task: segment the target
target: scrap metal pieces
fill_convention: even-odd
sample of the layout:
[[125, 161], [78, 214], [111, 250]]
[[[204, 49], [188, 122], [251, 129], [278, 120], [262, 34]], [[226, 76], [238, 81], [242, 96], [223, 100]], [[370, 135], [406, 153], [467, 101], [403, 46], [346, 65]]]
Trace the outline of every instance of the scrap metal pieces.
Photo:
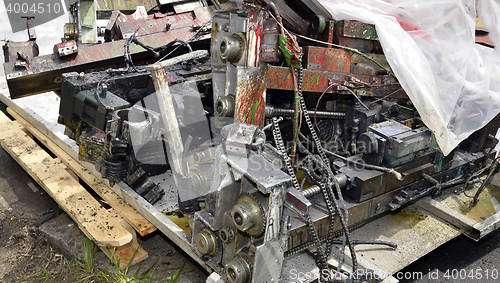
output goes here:
[[70, 40], [72, 41], [68, 41], [58, 44], [54, 45], [54, 53], [58, 54], [60, 58], [61, 57], [67, 56], [69, 55], [78, 53], [78, 48], [77, 44], [75, 40]]
[[[4, 64], [7, 81], [12, 98], [17, 98], [21, 97], [49, 91], [56, 91], [60, 89], [60, 84], [62, 80], [62, 74], [70, 72], [83, 72], [95, 68], [104, 67], [123, 62], [124, 46], [125, 40], [120, 40], [96, 45], [80, 47], [78, 54], [68, 57], [62, 57], [49, 55], [32, 58], [29, 70], [20, 69], [15, 67], [15, 62], [9, 62]], [[167, 43], [176, 40], [186, 41], [192, 39], [194, 35], [199, 36], [195, 40], [200, 41], [205, 39], [209, 36], [198, 33], [193, 27], [202, 25], [211, 20], [211, 12], [213, 8], [204, 7], [197, 9], [192, 13], [170, 16], [169, 19], [172, 25], [168, 31], [164, 29], [155, 33], [147, 33], [136, 37], [144, 44], [156, 48], [163, 46]], [[130, 45], [130, 53], [134, 60], [151, 57], [151, 53], [137, 45]], [[152, 20], [159, 23], [162, 19]]]
[[337, 21], [335, 30], [336, 34], [335, 39], [336, 37], [335, 43], [340, 45], [345, 46], [356, 49], [362, 52], [371, 53], [382, 53], [382, 48], [378, 40], [378, 36], [374, 27], [376, 26], [356, 21], [341, 20], [343, 21]]

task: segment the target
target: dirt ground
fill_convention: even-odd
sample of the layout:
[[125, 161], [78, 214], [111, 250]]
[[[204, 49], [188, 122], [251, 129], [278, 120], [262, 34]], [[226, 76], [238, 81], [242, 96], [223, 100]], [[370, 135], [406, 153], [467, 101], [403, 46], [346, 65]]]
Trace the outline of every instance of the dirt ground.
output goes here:
[[[115, 268], [105, 257], [100, 250], [96, 253], [95, 260], [100, 259], [101, 263], [96, 262], [95, 268], [90, 271], [84, 263], [79, 263], [73, 258], [69, 259], [57, 251], [35, 225], [36, 223], [35, 217], [28, 215], [17, 215], [3, 208], [0, 212], [0, 283], [21, 282], [68, 282], [89, 278], [83, 282], [116, 282], [112, 280], [107, 280], [100, 275], [99, 270], [114, 272]], [[143, 248], [149, 251], [150, 257], [143, 263], [140, 274], [152, 266], [156, 266], [156, 271], [152, 277], [157, 278], [163, 277], [168, 282], [168, 275], [177, 273], [179, 267], [186, 261], [184, 268], [181, 272], [182, 276], [178, 282], [187, 282], [200, 283], [205, 281], [208, 274], [192, 261], [186, 258], [181, 251], [172, 246], [159, 235], [153, 235], [141, 240]], [[138, 266], [133, 266], [128, 274], [133, 277]], [[154, 250], [163, 250], [160, 254]], [[103, 258], [106, 263], [102, 264]]]
[[[43, 190], [4, 150], [0, 147], [0, 283], [15, 282], [67, 282], [73, 279], [80, 279], [93, 275], [88, 281], [105, 282], [115, 282], [111, 280], [104, 280], [97, 269], [87, 271], [85, 264], [79, 264], [72, 258], [68, 258], [50, 244], [46, 236], [41, 233], [38, 228], [42, 224], [55, 218], [64, 213], [53, 200]], [[140, 274], [152, 266], [156, 267], [154, 277], [168, 276], [178, 270], [186, 262], [178, 282], [191, 282], [198, 283], [205, 282], [209, 274], [196, 263], [187, 256], [167, 238], [158, 231], [147, 236], [138, 238], [140, 245], [148, 252], [149, 256], [143, 263]], [[111, 272], [117, 270], [100, 250], [95, 254], [96, 266], [102, 270]], [[138, 265], [131, 268], [129, 275], [134, 275]], [[78, 229], [75, 234], [81, 233]], [[79, 240], [80, 235], [76, 235]]]
[[64, 260], [63, 256], [55, 251], [45, 237], [41, 235], [34, 223], [34, 219], [28, 215], [17, 216], [8, 210], [2, 210], [0, 213], [0, 255], [0, 274], [1, 282], [18, 282], [24, 279], [38, 275], [43, 268], [50, 270], [57, 274], [64, 268]]

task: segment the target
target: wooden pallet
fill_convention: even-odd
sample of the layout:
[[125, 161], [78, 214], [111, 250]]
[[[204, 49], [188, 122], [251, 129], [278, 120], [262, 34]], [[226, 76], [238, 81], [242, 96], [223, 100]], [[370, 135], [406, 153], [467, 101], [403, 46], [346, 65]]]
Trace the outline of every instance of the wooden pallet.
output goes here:
[[133, 228], [142, 236], [144, 236], [158, 229], [136, 210], [129, 205], [106, 185], [102, 182], [91, 172], [84, 167], [76, 160], [63, 150], [44, 134], [11, 108], [7, 108], [7, 112], [12, 116], [30, 133], [34, 136], [51, 151], [77, 176], [91, 188], [105, 201], [119, 213], [127, 222]]
[[[84, 168], [81, 170], [76, 170], [73, 172], [87, 172], [91, 173], [91, 177], [106, 185], [117, 195], [136, 210], [150, 222], [176, 245], [208, 271], [212, 273], [212, 269], [192, 250], [191, 243], [191, 235], [187, 232], [174, 221], [161, 212], [161, 210], [149, 203], [125, 183], [118, 183], [111, 187], [106, 180], [103, 180], [92, 164], [78, 160], [78, 148], [76, 144], [73, 140], [69, 140], [63, 133], [63, 126], [57, 123], [58, 100], [54, 94], [48, 93], [30, 97], [28, 100], [24, 99], [12, 100], [9, 97], [8, 88], [0, 89], [0, 101], [10, 108], [9, 112], [14, 115], [18, 114], [19, 121], [26, 121], [27, 128], [34, 129], [33, 133], [39, 133], [41, 137], [46, 137], [40, 139], [43, 143], [48, 142], [47, 148], [51, 143], [61, 149], [61, 157], [65, 153]], [[128, 223], [135, 228], [133, 224], [124, 216]], [[37, 110], [40, 103], [42, 108]], [[84, 181], [84, 177], [78, 176]], [[45, 106], [49, 103], [50, 107]]]
[[[134, 229], [143, 234], [151, 233], [156, 228], [106, 186], [100, 182], [83, 168], [78, 167], [79, 164], [47, 139], [43, 139], [43, 135], [18, 115], [11, 110], [10, 113], [19, 119], [12, 122], [4, 113], [0, 111], [0, 144], [20, 165], [59, 205], [76, 223], [85, 235], [96, 243], [109, 257], [113, 256], [116, 260], [120, 259], [120, 266], [124, 269], [135, 252], [134, 264], [147, 258], [147, 253], [138, 245]], [[114, 208], [114, 212], [110, 214], [67, 170], [69, 169], [89, 184]], [[36, 137], [52, 151], [59, 157], [54, 159], [42, 148], [27, 133], [31, 134]], [[133, 223], [134, 228], [127, 223]]]

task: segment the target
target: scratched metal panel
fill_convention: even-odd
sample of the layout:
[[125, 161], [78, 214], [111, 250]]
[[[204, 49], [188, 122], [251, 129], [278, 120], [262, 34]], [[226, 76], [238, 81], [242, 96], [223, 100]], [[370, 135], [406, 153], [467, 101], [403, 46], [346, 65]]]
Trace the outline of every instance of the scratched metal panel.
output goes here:
[[137, 5], [138, 6], [145, 6], [146, 10], [156, 5], [157, 4], [156, 0], [95, 0], [96, 8], [98, 11], [107, 10], [111, 11], [116, 10], [136, 10]]

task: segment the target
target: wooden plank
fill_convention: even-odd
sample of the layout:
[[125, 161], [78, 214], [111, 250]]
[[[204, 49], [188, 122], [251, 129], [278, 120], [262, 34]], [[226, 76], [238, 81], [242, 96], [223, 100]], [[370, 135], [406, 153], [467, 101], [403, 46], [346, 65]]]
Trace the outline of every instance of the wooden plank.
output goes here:
[[103, 183], [93, 174], [63, 150], [49, 138], [23, 118], [21, 115], [9, 107], [6, 111], [11, 115], [39, 140], [43, 144], [65, 163], [69, 168], [101, 197], [105, 201], [122, 215], [127, 222], [142, 236], [144, 236], [157, 230], [157, 228], [136, 210], [125, 202], [124, 200], [111, 190], [108, 186]]
[[26, 134], [31, 138], [33, 138], [32, 134], [25, 128], [24, 128], [22, 124], [21, 124], [17, 121], [12, 121], [14, 124], [15, 125], [18, 127]]
[[[65, 162], [58, 157], [58, 158], [53, 159], [58, 162], [59, 166], [60, 166], [67, 172], [77, 181], [79, 182], [79, 178], [66, 164]], [[29, 134], [27, 135], [31, 137], [29, 138], [34, 138], [31, 136]], [[27, 130], [26, 131], [31, 134], [32, 133]]]
[[132, 235], [97, 202], [85, 189], [62, 168], [58, 164], [48, 153], [41, 148], [17, 126], [2, 112], [0, 114], [0, 143], [4, 150], [10, 154], [33, 178], [68, 214], [78, 225], [83, 232], [99, 246], [121, 246], [132, 241]]
[[134, 259], [130, 265], [131, 266], [136, 264], [144, 260], [148, 257], [148, 253], [139, 245], [137, 240], [136, 233], [134, 230], [120, 214], [120, 213], [113, 209], [108, 210], [113, 217], [118, 220], [123, 227], [133, 235], [133, 238], [131, 242], [122, 246], [118, 247], [99, 247], [111, 260], [112, 256], [116, 262], [119, 262], [120, 268], [122, 270], [126, 268], [129, 264], [130, 260], [134, 257]]
[[[126, 184], [122, 182], [110, 188], [121, 197], [141, 214], [150, 221], [164, 234], [192, 258], [208, 271], [212, 272], [211, 267], [206, 264], [191, 248], [191, 236], [153, 206], [145, 200]], [[22, 108], [9, 98], [8, 92], [0, 91], [0, 101], [17, 112], [26, 120], [56, 144], [64, 151], [76, 160], [78, 160], [78, 152], [69, 144], [62, 140], [62, 138], [52, 131], [46, 125], [29, 114], [30, 109], [26, 110]], [[82, 161], [81, 165], [94, 175], [98, 174], [93, 165]], [[103, 180], [99, 177], [105, 184], [108, 181]]]

